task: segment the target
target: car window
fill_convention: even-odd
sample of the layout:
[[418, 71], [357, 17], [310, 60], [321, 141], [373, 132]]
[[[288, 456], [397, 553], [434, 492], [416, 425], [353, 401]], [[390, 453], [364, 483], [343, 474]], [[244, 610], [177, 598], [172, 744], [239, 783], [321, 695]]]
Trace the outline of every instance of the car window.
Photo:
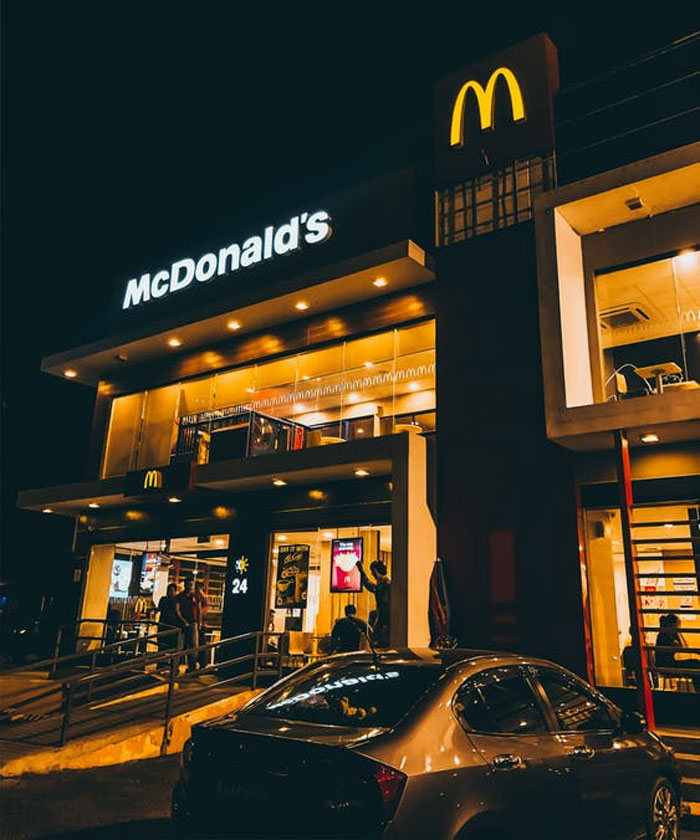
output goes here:
[[615, 728], [616, 722], [609, 708], [586, 689], [584, 685], [568, 675], [545, 669], [537, 669], [537, 677], [553, 709], [559, 728], [564, 731], [600, 731]]
[[333, 725], [390, 727], [395, 725], [435, 683], [444, 671], [441, 667], [418, 662], [385, 663], [380, 660], [377, 667], [369, 660], [365, 662], [344, 663], [340, 661], [324, 663], [314, 668], [302, 670], [295, 676], [268, 692], [246, 709], [247, 713], [304, 722]]
[[461, 723], [470, 731], [488, 733], [511, 734], [530, 734], [546, 732], [547, 728], [540, 706], [528, 683], [518, 667], [514, 666], [486, 670], [467, 680], [460, 688], [455, 696], [454, 709]]

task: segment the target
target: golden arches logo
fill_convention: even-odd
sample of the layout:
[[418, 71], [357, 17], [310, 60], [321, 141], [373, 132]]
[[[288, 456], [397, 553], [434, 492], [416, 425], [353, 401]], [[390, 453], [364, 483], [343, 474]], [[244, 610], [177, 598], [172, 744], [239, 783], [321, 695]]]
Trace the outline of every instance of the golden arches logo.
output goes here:
[[161, 489], [163, 485], [163, 474], [158, 470], [151, 469], [146, 472], [143, 481], [143, 489]]
[[469, 91], [473, 91], [477, 99], [482, 130], [493, 128], [495, 109], [495, 88], [499, 78], [503, 78], [506, 83], [510, 98], [513, 119], [516, 123], [525, 119], [525, 109], [521, 89], [517, 79], [512, 71], [506, 67], [499, 67], [490, 75], [485, 90], [476, 80], [470, 80], [463, 84], [458, 93], [453, 106], [450, 133], [450, 146], [464, 145], [464, 130], [466, 98]]

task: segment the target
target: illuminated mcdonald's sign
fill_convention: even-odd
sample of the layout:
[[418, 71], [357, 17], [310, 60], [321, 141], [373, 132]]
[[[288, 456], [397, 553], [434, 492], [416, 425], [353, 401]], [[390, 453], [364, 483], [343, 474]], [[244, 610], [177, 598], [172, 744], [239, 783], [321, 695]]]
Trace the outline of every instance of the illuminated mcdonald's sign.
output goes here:
[[478, 82], [472, 79], [464, 83], [459, 90], [453, 104], [450, 128], [450, 146], [462, 146], [464, 142], [464, 132], [466, 101], [467, 94], [471, 91], [475, 94], [479, 110], [480, 126], [482, 130], [492, 129], [494, 125], [496, 84], [501, 78], [505, 81], [510, 98], [513, 121], [518, 123], [526, 118], [523, 98], [520, 85], [514, 73], [507, 67], [501, 66], [491, 73], [485, 88]]
[[163, 473], [159, 470], [151, 469], [146, 471], [143, 480], [143, 490], [152, 489], [162, 489], [163, 485]]

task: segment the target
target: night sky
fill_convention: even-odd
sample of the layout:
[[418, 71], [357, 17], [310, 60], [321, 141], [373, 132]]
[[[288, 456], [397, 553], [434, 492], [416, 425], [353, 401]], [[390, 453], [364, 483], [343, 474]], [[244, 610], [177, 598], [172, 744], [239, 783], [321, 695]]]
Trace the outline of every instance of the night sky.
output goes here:
[[613, 5], [562, 4], [547, 11], [536, 4], [484, 4], [480, 14], [472, 3], [255, 3], [196, 1], [5, 0], [3, 11], [3, 359], [3, 580], [11, 580], [37, 604], [40, 594], [60, 585], [59, 569], [66, 568], [73, 524], [63, 519], [14, 510], [16, 490], [84, 479], [93, 390], [39, 373], [40, 358], [107, 333], [116, 291], [134, 274], [198, 251], [214, 230], [247, 228], [249, 219], [276, 218], [276, 209], [297, 205], [425, 156], [432, 128], [432, 84], [443, 75], [538, 32], [546, 31], [558, 46], [564, 88], [689, 33], [691, 23], [666, 3], [662, 20], [639, 8], [628, 18], [610, 16]]

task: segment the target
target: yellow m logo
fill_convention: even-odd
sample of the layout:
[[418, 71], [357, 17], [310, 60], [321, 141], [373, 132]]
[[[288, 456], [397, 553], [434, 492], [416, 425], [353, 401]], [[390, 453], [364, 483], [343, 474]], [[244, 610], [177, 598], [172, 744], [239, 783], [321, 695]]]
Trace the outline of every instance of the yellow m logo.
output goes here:
[[144, 477], [143, 486], [144, 489], [158, 489], [162, 488], [163, 482], [163, 474], [158, 470], [152, 469], [147, 471]]
[[481, 130], [493, 128], [495, 108], [495, 87], [499, 78], [503, 78], [507, 85], [510, 98], [513, 120], [517, 122], [525, 119], [525, 112], [522, 94], [519, 83], [511, 70], [506, 67], [499, 67], [491, 74], [485, 89], [477, 82], [469, 79], [460, 89], [454, 103], [452, 114], [450, 133], [450, 146], [463, 145], [466, 97], [470, 89], [476, 96], [479, 110]]

